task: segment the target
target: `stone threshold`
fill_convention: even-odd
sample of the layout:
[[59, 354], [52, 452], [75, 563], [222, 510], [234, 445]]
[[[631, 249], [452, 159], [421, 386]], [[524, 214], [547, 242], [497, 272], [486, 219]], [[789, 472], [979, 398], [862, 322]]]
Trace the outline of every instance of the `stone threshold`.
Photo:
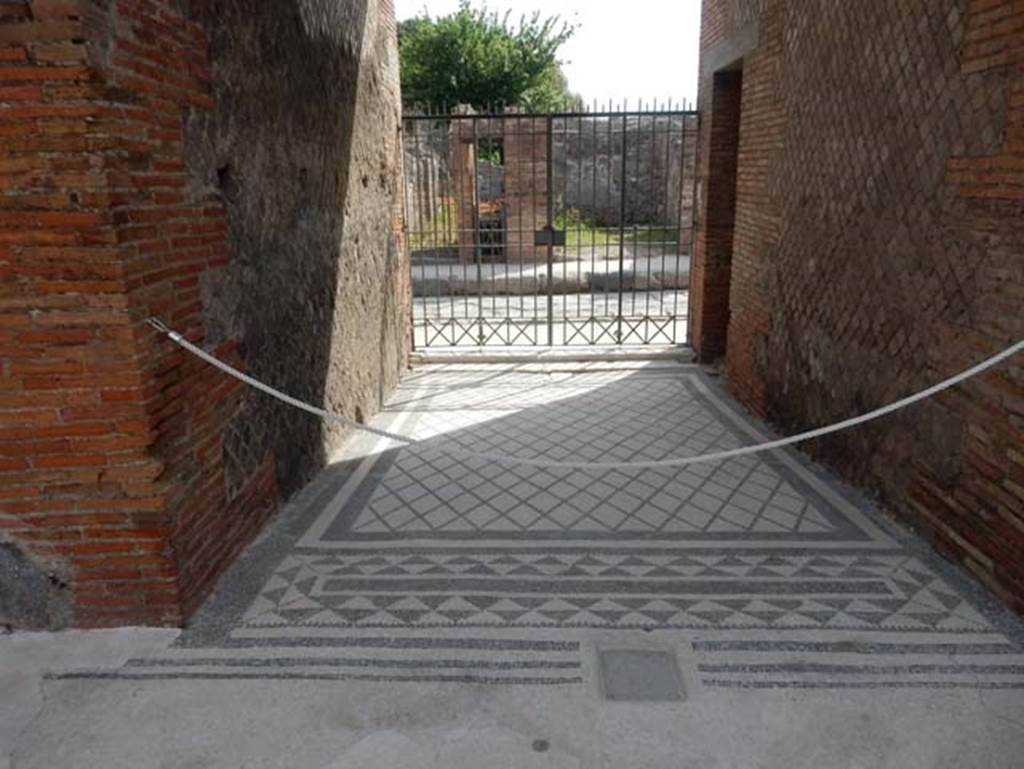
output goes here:
[[688, 345], [600, 345], [583, 347], [549, 347], [537, 348], [515, 347], [477, 347], [426, 349], [414, 351], [409, 358], [412, 365], [483, 363], [536, 363], [540, 362], [565, 363], [636, 361], [668, 361], [691, 363], [695, 361], [695, 354]]

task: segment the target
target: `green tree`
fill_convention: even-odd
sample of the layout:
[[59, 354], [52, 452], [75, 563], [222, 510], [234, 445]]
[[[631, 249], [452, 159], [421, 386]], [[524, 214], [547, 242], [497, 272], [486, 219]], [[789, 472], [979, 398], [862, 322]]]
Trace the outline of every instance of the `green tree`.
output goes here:
[[422, 109], [437, 109], [466, 103], [482, 111], [494, 105], [517, 106], [536, 112], [555, 111], [570, 108], [578, 100], [569, 90], [557, 56], [558, 49], [573, 35], [574, 27], [561, 21], [557, 16], [543, 19], [539, 11], [520, 20], [514, 28], [509, 22], [510, 13], [500, 16], [484, 7], [472, 8], [468, 0], [463, 1], [458, 11], [447, 16], [432, 19], [425, 11], [418, 17], [402, 22], [399, 29], [401, 80], [405, 104]]

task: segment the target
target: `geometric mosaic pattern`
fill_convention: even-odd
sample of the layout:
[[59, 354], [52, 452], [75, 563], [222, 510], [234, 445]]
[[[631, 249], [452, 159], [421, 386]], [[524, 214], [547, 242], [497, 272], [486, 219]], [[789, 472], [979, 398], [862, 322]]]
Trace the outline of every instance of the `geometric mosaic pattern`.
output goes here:
[[368, 494], [353, 499], [359, 513], [341, 517], [325, 538], [348, 543], [356, 539], [391, 539], [414, 535], [515, 538], [586, 536], [659, 538], [805, 537], [810, 538], [857, 534], [842, 517], [780, 470], [770, 457], [756, 455], [720, 463], [679, 468], [592, 471], [496, 465], [484, 460], [443, 454], [442, 446], [458, 446], [462, 451], [498, 453], [534, 459], [632, 461], [703, 453], [741, 446], [744, 438], [679, 376], [628, 376], [618, 372], [576, 376], [569, 385], [546, 382], [538, 389], [536, 375], [497, 389], [474, 409], [471, 404], [454, 412], [442, 407], [419, 419], [417, 434], [443, 434], [385, 460], [386, 469]]
[[[395, 463], [385, 485], [379, 488], [352, 530], [356, 533], [468, 532], [501, 533], [574, 532], [670, 534], [753, 532], [827, 532], [833, 529], [826, 517], [762, 462], [737, 460], [730, 468], [691, 468], [672, 473], [653, 471], [627, 473], [613, 470], [600, 476], [584, 471], [562, 473], [526, 468], [475, 467], [472, 460], [454, 459], [437, 452], [424, 452]], [[437, 487], [439, 478], [447, 482]]]
[[[1024, 688], [1024, 653], [925, 556], [913, 554], [812, 470], [785, 451], [754, 455], [727, 462], [627, 472], [499, 466], [472, 456], [484, 452], [560, 460], [638, 460], [690, 455], [758, 442], [756, 430], [710, 380], [680, 366], [621, 364], [573, 365], [571, 372], [545, 367], [442, 366], [420, 370], [404, 382], [388, 406], [393, 419], [380, 425], [421, 438], [417, 445], [397, 448], [368, 439], [360, 458], [344, 466], [344, 476], [282, 518], [280, 548], [250, 559], [223, 602], [213, 601], [165, 658], [133, 661], [112, 675], [124, 678], [266, 678], [575, 686], [585, 681], [584, 637], [617, 641], [630, 631], [657, 630], [692, 647], [697, 676], [706, 688]], [[441, 447], [455, 444], [471, 456], [449, 457]]]
[[901, 555], [608, 554], [448, 553], [436, 554], [293, 555], [283, 563], [244, 617], [251, 626], [423, 627], [456, 626], [600, 627], [605, 628], [664, 627], [693, 628], [721, 627], [883, 629], [960, 631], [988, 629], [985, 619], [913, 558]]

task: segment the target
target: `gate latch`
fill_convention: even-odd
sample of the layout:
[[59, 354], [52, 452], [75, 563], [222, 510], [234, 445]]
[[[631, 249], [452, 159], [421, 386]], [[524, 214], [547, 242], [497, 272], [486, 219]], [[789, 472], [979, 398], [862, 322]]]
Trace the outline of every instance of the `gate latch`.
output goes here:
[[535, 246], [565, 246], [566, 242], [566, 231], [555, 229], [552, 225], [548, 225], [543, 228], [535, 231]]

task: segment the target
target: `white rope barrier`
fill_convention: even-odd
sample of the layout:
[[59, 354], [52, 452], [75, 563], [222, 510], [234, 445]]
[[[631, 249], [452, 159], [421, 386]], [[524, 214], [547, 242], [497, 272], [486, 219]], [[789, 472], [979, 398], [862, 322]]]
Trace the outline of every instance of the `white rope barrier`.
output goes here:
[[[937, 394], [994, 367], [1024, 349], [1024, 339], [995, 355], [956, 375], [914, 394], [864, 414], [825, 426], [776, 440], [695, 456], [633, 462], [577, 462], [522, 458], [513, 456], [471, 451], [441, 445], [438, 450], [449, 455], [492, 462], [497, 464], [584, 470], [638, 470], [660, 468], [675, 468], [700, 463], [720, 461], [788, 446], [854, 427], [879, 418]], [[190, 342], [155, 318], [148, 318], [147, 323], [170, 338], [175, 343], [192, 354], [246, 384], [296, 408], [324, 419], [407, 445], [415, 445], [421, 442], [415, 438], [383, 430], [359, 423], [352, 419], [303, 402], [279, 391], [237, 370]]]

